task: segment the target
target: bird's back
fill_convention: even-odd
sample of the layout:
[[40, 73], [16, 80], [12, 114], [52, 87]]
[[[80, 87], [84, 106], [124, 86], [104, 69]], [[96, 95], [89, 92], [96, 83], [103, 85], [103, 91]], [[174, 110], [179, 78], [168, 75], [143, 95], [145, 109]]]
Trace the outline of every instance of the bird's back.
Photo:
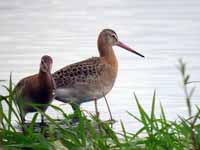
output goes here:
[[57, 88], [56, 93], [56, 99], [66, 102], [71, 101], [78, 103], [81, 103], [86, 101], [90, 101], [92, 97], [96, 97], [99, 98], [103, 96], [103, 93], [106, 94], [110, 91], [114, 83], [116, 76], [116, 75], [113, 70], [112, 66], [105, 62], [102, 58], [98, 57], [93, 57], [86, 60], [73, 64], [67, 66], [57, 71], [53, 74], [53, 77], [56, 83]]

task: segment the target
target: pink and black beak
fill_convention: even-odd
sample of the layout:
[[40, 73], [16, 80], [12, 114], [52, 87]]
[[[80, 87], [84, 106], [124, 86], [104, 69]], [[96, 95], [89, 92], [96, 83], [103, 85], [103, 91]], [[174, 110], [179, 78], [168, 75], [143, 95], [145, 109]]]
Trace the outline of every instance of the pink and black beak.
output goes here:
[[145, 56], [137, 52], [129, 47], [123, 43], [119, 41], [116, 42], [118, 43], [114, 44], [129, 51], [138, 55], [142, 57], [146, 57]]

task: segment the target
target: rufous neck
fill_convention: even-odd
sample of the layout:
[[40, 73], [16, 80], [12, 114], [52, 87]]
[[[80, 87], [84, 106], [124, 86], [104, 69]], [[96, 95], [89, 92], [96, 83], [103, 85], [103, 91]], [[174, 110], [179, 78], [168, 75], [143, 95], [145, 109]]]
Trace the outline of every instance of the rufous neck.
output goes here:
[[103, 46], [98, 46], [99, 52], [101, 58], [105, 58], [104, 59], [107, 63], [111, 64], [114, 70], [117, 71], [118, 69], [118, 64], [116, 56], [112, 47], [112, 46], [105, 45]]

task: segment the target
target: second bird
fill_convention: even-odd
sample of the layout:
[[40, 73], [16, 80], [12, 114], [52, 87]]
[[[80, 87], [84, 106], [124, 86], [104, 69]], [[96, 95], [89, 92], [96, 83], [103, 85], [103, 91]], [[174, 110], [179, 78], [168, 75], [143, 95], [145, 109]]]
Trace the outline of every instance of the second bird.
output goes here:
[[130, 48], [121, 42], [119, 40], [116, 32], [110, 29], [104, 29], [99, 35], [97, 43], [100, 56], [98, 57], [93, 57], [67, 66], [57, 71], [52, 75], [56, 83], [57, 88], [55, 93], [56, 95], [55, 99], [71, 104], [74, 110], [73, 104], [80, 105], [81, 103], [101, 98], [109, 92], [112, 88], [115, 82], [117, 76], [118, 68], [118, 62], [113, 49], [113, 46], [118, 46], [138, 55], [144, 57], [143, 55]]
[[[48, 105], [52, 100], [54, 96], [54, 91], [56, 87], [56, 85], [51, 74], [52, 65], [53, 61], [51, 57], [46, 55], [41, 58], [40, 68], [39, 73], [31, 76], [26, 77], [19, 81], [14, 90], [16, 94], [15, 99], [15, 101], [18, 105], [21, 111], [21, 117], [24, 124], [25, 120], [25, 115], [30, 112], [34, 112], [38, 111], [33, 107], [33, 104], [37, 104], [35, 106], [43, 111], [47, 110]], [[42, 124], [44, 120], [42, 115]]]

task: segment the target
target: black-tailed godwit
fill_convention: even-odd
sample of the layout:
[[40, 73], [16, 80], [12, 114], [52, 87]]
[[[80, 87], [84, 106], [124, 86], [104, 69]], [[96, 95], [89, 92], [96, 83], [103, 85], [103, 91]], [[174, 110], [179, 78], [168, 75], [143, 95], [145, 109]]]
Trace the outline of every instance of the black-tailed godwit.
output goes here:
[[[38, 111], [33, 107], [34, 104], [39, 105], [35, 107], [37, 107], [44, 112], [47, 108], [49, 103], [51, 103], [55, 93], [56, 85], [54, 80], [51, 74], [52, 65], [53, 61], [51, 57], [46, 55], [41, 58], [39, 73], [31, 76], [26, 77], [19, 81], [14, 90], [16, 95], [15, 98], [15, 102], [17, 103], [21, 110], [21, 115], [23, 123], [25, 122], [25, 115], [30, 112], [34, 112]], [[42, 122], [44, 121], [42, 116], [41, 118]]]
[[143, 55], [137, 52], [119, 41], [116, 32], [110, 29], [104, 29], [99, 35], [97, 43], [100, 56], [98, 57], [93, 57], [67, 66], [55, 72], [53, 75], [57, 87], [55, 95], [55, 99], [66, 103], [70, 103], [73, 109], [75, 109], [73, 104], [80, 105], [81, 103], [101, 98], [109, 92], [112, 88], [115, 82], [117, 76], [118, 68], [118, 62], [113, 49], [113, 46], [118, 46], [138, 55], [144, 57]]

